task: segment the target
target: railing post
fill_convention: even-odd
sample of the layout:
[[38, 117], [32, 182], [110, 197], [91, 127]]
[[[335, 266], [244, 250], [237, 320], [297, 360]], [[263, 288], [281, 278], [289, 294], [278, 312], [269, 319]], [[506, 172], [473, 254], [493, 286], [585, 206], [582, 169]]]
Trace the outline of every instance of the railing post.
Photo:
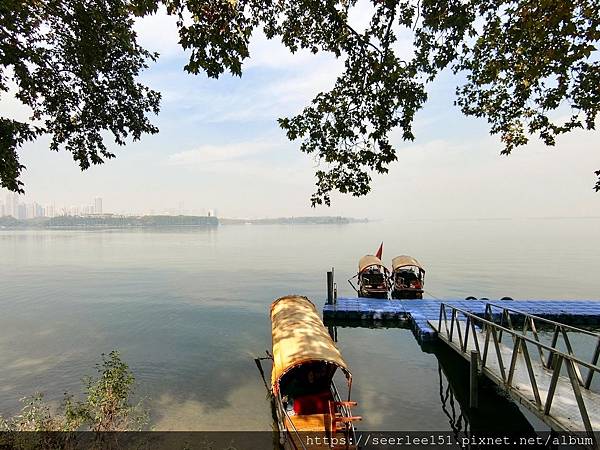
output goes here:
[[460, 347], [463, 353], [464, 353], [463, 346], [463, 339], [461, 330], [460, 325], [460, 321], [458, 317], [458, 312], [457, 310], [456, 321], [456, 330], [457, 328], [458, 337], [459, 349]]
[[470, 408], [478, 408], [478, 366], [479, 352], [476, 350], [471, 350], [470, 357], [470, 395], [469, 404]]
[[[485, 309], [484, 312], [484, 319], [491, 321], [493, 321], [491, 318], [492, 316], [490, 303], [486, 303]], [[482, 326], [482, 331], [487, 331], [488, 327], [487, 323]]]
[[544, 414], [549, 416], [550, 412], [552, 403], [557, 384], [560, 374], [563, 359], [561, 355], [557, 355], [556, 361], [554, 367], [551, 381], [549, 387], [544, 409]]
[[[556, 323], [553, 335], [552, 340], [549, 346], [552, 348], [556, 348], [557, 343], [559, 335], [559, 325], [557, 324]], [[548, 369], [552, 369], [553, 365], [554, 352], [553, 351], [549, 351], [548, 359], [547, 362], [546, 366]]]
[[521, 339], [519, 336], [513, 336], [515, 344], [514, 344], [511, 357], [511, 362], [509, 368], [509, 372], [508, 374], [507, 385], [512, 388], [512, 382], [514, 374], [516, 367], [518, 355], [520, 349], [520, 345]]
[[[468, 340], [470, 324], [471, 324], [470, 317], [467, 317], [465, 330], [465, 334], [462, 351], [465, 352], [466, 352], [468, 344]], [[472, 335], [475, 340], [477, 339], [476, 335]]]
[[[599, 357], [600, 357], [600, 339], [599, 337], [598, 341], [591, 363], [593, 365], [597, 365]], [[589, 369], [588, 375], [587, 375], [585, 384], [585, 388], [588, 389], [590, 388], [593, 376], [595, 372], [591, 369]]]
[[[535, 323], [533, 317], [529, 316], [530, 322], [530, 328], [534, 337], [534, 338], [538, 343], [539, 341], [539, 337]], [[541, 346], [537, 344], [538, 351], [542, 366], [546, 367], [545, 364], [545, 359], [543, 350]]]
[[[575, 356], [574, 352], [571, 345], [567, 332], [563, 326], [562, 327], [561, 325], [560, 330], [562, 334], [565, 346], [569, 355], [574, 356]], [[584, 386], [584, 382], [581, 374], [579, 368], [579, 366], [575, 364], [573, 367], [579, 383], [582, 386]]]
[[541, 409], [541, 399], [534, 372], [531, 364], [531, 360], [527, 346], [527, 342], [525, 340], [521, 340], [521, 348], [528, 373], [530, 380], [536, 403], [538, 409]]
[[584, 400], [581, 393], [581, 387], [580, 383], [579, 374], [576, 368], [576, 364], [573, 360], [569, 359], [565, 359], [567, 370], [569, 377], [578, 406], [580, 414], [586, 430], [593, 438], [594, 434], [594, 431], [591, 424]]
[[331, 305], [332, 303], [333, 305], [333, 296], [334, 298], [333, 291], [333, 270], [327, 272], [327, 304]]

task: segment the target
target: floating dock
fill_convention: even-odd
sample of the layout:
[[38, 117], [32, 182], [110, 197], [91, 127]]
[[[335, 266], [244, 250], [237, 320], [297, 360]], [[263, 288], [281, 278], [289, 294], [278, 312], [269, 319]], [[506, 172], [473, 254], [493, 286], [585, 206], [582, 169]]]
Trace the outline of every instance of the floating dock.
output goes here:
[[[323, 320], [331, 325], [342, 325], [348, 323], [382, 322], [390, 325], [394, 323], [410, 325], [420, 343], [438, 340], [470, 362], [470, 408], [477, 408], [477, 378], [483, 374], [516, 401], [522, 404], [553, 429], [573, 434], [584, 432], [587, 436], [584, 447], [600, 450], [600, 439], [596, 434], [600, 427], [600, 392], [598, 392], [597, 379], [600, 375], [600, 333], [572, 325], [600, 328], [600, 300], [498, 300], [480, 299], [467, 300], [447, 299], [400, 300], [353, 298], [332, 299], [323, 307]], [[595, 348], [591, 359], [583, 359], [574, 352], [570, 334], [586, 337]], [[546, 340], [540, 338], [539, 330], [545, 332]], [[551, 343], [546, 339], [552, 335]], [[592, 383], [596, 374], [596, 385]]]
[[600, 326], [600, 300], [538, 300], [534, 299], [522, 300], [496, 300], [482, 299], [476, 300], [454, 299], [391, 300], [387, 299], [355, 298], [341, 298], [335, 299], [333, 304], [325, 304], [323, 310], [323, 321], [335, 324], [362, 321], [372, 322], [379, 321], [408, 323], [412, 328], [419, 342], [429, 342], [437, 339], [437, 332], [429, 325], [429, 321], [438, 321], [440, 313], [440, 305], [444, 303], [469, 312], [476, 315], [484, 315], [487, 304], [491, 302], [497, 305], [515, 309], [547, 319], [571, 325]]

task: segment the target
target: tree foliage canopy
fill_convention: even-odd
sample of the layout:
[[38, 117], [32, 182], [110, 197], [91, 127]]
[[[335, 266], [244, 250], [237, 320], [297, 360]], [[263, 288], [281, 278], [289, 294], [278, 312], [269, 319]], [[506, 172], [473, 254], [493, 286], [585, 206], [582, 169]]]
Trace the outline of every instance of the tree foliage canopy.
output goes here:
[[[262, 30], [268, 38], [279, 38], [290, 51], [330, 52], [345, 62], [332, 90], [320, 93], [296, 116], [278, 119], [289, 140], [300, 140], [300, 150], [319, 159], [313, 204], [329, 204], [332, 190], [359, 196], [369, 192], [372, 172], [387, 173], [389, 164], [398, 158], [389, 137], [393, 129], [399, 129], [404, 140], [413, 140], [413, 116], [427, 101], [426, 87], [444, 68], [461, 75], [465, 82], [456, 88], [456, 103], [464, 114], [487, 119], [491, 133], [499, 135], [507, 155], [534, 136], [553, 146], [557, 136], [578, 128], [593, 130], [600, 106], [600, 65], [597, 48], [600, 37], [600, 4], [595, 0], [372, 0], [372, 16], [365, 30], [355, 30], [347, 19], [357, 0], [45, 0], [34, 2], [6, 0], [0, 8], [0, 89], [7, 90], [11, 79], [18, 85], [18, 98], [34, 111], [31, 124], [0, 118], [0, 178], [4, 187], [20, 191], [18, 147], [44, 133], [51, 135], [53, 151], [64, 145], [84, 169], [113, 156], [104, 145], [101, 132], [108, 129], [120, 145], [129, 134], [138, 140], [143, 133], [157, 132], [147, 119], [148, 113], [158, 111], [159, 94], [135, 81], [137, 75], [156, 55], [141, 48], [132, 29], [133, 17], [155, 13], [162, 4], [177, 18], [181, 46], [192, 51], [185, 71], [217, 78], [226, 71], [241, 76], [243, 60], [249, 57], [249, 44], [253, 31]], [[413, 38], [414, 55], [404, 61], [399, 55], [398, 39], [408, 33]]]
[[0, 117], [0, 186], [22, 193], [22, 183], [18, 180], [23, 167], [19, 162], [17, 150], [24, 143], [45, 134], [51, 136], [50, 149], [55, 151], [62, 147], [71, 152], [82, 169], [116, 156], [106, 148], [103, 132], [110, 132], [117, 144], [123, 145], [128, 136], [138, 139], [145, 133], [156, 133], [158, 129], [149, 122], [148, 113], [158, 113], [160, 95], [136, 81], [136, 75], [158, 56], [137, 45], [130, 2], [123, 0], [96, 1], [74, 0], [3, 0], [0, 4], [0, 92], [15, 88], [17, 99], [32, 110], [29, 122], [21, 122], [9, 117]]

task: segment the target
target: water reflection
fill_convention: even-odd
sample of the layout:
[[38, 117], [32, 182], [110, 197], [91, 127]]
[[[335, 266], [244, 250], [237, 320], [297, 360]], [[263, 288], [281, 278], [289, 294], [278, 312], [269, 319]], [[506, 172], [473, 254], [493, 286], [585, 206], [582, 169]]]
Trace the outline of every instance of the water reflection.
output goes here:
[[440, 344], [435, 346], [434, 354], [438, 361], [440, 403], [442, 409], [448, 418], [451, 429], [456, 433], [463, 431], [469, 433], [514, 432], [523, 435], [529, 434], [534, 435], [534, 428], [515, 403], [503, 394], [493, 383], [482, 377], [479, 384], [479, 403], [478, 408], [472, 410], [469, 406], [469, 363], [444, 345]]
[[439, 388], [439, 393], [441, 402], [442, 410], [448, 418], [450, 426], [456, 438], [457, 438], [463, 429], [468, 429], [468, 418], [463, 415], [462, 408], [459, 407], [458, 414], [455, 405], [454, 392], [449, 382], [444, 390], [444, 384], [445, 376], [442, 371], [441, 365], [438, 362]]

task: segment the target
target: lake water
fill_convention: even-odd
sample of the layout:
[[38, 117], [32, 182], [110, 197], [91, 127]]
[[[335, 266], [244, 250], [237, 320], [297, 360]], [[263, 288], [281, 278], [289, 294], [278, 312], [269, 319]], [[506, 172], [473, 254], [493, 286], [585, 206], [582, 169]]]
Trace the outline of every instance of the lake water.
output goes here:
[[[51, 402], [61, 400], [63, 392], [80, 393], [82, 376], [93, 375], [101, 354], [117, 348], [136, 376], [138, 396], [146, 398], [155, 430], [271, 430], [271, 414], [266, 392], [252, 358], [271, 348], [269, 306], [274, 298], [293, 293], [309, 296], [321, 309], [325, 296], [325, 272], [334, 266], [340, 295], [355, 295], [346, 280], [354, 274], [359, 256], [374, 252], [383, 239], [385, 263], [398, 254], [413, 254], [427, 269], [426, 290], [437, 297], [542, 298], [600, 298], [600, 219], [532, 219], [522, 220], [380, 222], [323, 226], [231, 225], [208, 230], [22, 231], [0, 230], [0, 413], [7, 415], [19, 410], [19, 398], [41, 390]], [[468, 365], [443, 349], [420, 348], [410, 330], [395, 328], [338, 328], [338, 344], [354, 375], [353, 396], [359, 403], [356, 413], [365, 417], [359, 428], [369, 430], [448, 430], [463, 426], [466, 419], [475, 428], [517, 429], [544, 428], [538, 421], [488, 386], [482, 387], [478, 416], [470, 417], [461, 408], [468, 390]]]

